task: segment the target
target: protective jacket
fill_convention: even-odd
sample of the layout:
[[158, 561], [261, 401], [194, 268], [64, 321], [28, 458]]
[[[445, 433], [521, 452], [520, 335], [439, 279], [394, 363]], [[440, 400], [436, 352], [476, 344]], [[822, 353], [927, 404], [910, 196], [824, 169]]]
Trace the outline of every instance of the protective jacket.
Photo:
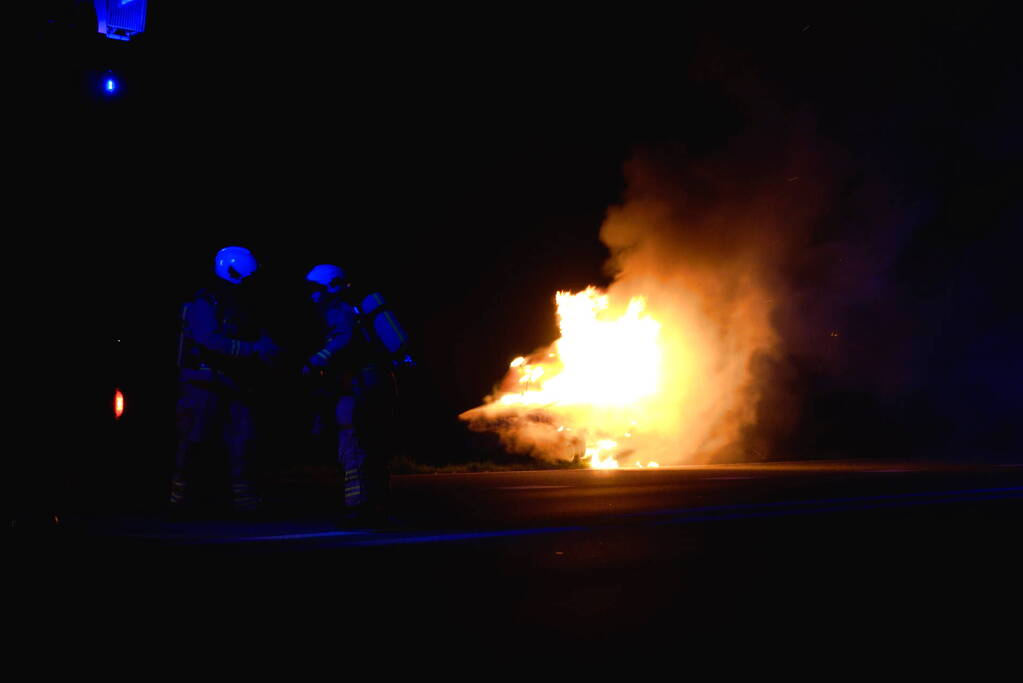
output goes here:
[[318, 316], [323, 326], [320, 345], [310, 359], [315, 366], [328, 370], [333, 374], [343, 374], [350, 373], [374, 362], [375, 353], [357, 307], [341, 296], [327, 296], [315, 304]]
[[262, 331], [255, 325], [253, 318], [236, 286], [223, 286], [216, 283], [197, 293], [194, 299], [183, 305], [179, 349], [179, 364], [182, 379], [187, 381], [214, 382], [227, 385], [245, 383], [257, 370], [258, 341]]

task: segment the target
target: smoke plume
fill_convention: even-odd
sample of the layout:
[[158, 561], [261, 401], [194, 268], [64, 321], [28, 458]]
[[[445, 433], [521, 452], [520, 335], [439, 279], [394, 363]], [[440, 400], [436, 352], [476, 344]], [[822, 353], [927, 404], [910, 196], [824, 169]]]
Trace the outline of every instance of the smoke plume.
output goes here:
[[[942, 450], [1018, 454], [1018, 431], [1008, 395], [1018, 389], [1018, 326], [1004, 312], [1016, 302], [998, 274], [1011, 272], [1019, 249], [1018, 127], [1006, 126], [1002, 112], [1019, 110], [1018, 75], [1004, 58], [1005, 40], [977, 46], [981, 68], [957, 70], [941, 46], [972, 31], [958, 27], [933, 26], [907, 37], [900, 31], [878, 35], [876, 48], [863, 52], [861, 36], [829, 27], [781, 25], [778, 32], [756, 29], [738, 38], [707, 39], [679, 80], [720, 105], [721, 117], [705, 112], [689, 119], [674, 99], [646, 103], [672, 134], [635, 147], [624, 167], [625, 189], [620, 202], [609, 208], [599, 234], [609, 250], [610, 309], [620, 311], [636, 296], [644, 296], [649, 314], [660, 322], [665, 356], [662, 384], [628, 446], [661, 464], [815, 457], [927, 454]], [[580, 446], [553, 427], [589, 424], [592, 439], [622, 430], [610, 412], [579, 415], [552, 407], [511, 411], [497, 403], [508, 379], [483, 407], [464, 414], [474, 429], [497, 429], [509, 449], [547, 457], [574, 457]], [[652, 92], [669, 92], [675, 80], [652, 80]]]
[[[660, 387], [654, 400], [645, 403], [627, 455], [639, 459], [674, 464], [769, 457], [764, 443], [752, 443], [748, 437], [758, 421], [766, 376], [756, 370], [779, 359], [780, 337], [771, 319], [778, 302], [786, 293], [782, 274], [796, 245], [804, 240], [814, 219], [819, 215], [829, 179], [819, 158], [820, 145], [806, 122], [799, 120], [745, 134], [710, 159], [693, 157], [681, 146], [663, 145], [637, 149], [624, 168], [626, 190], [622, 201], [609, 209], [599, 234], [611, 253], [606, 266], [614, 280], [607, 293], [612, 311], [622, 311], [635, 296], [644, 298], [649, 315], [661, 324], [660, 341], [664, 354]], [[568, 423], [591, 439], [608, 436], [610, 427], [627, 432], [633, 413], [551, 406], [529, 411], [496, 405], [502, 393], [513, 389], [507, 380], [482, 408], [464, 414], [474, 428], [496, 430], [509, 450], [565, 460], [579, 455], [580, 444], [553, 430]], [[613, 358], [607, 362], [626, 363], [629, 358]], [[547, 348], [533, 355], [545, 357]], [[775, 391], [775, 405], [783, 404]], [[595, 424], [606, 432], [598, 435]]]

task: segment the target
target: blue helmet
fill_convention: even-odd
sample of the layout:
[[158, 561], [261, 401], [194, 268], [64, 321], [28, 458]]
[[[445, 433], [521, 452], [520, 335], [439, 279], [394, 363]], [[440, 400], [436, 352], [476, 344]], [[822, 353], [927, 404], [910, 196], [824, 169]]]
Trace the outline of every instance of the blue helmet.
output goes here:
[[258, 263], [250, 251], [243, 247], [231, 246], [220, 249], [215, 258], [215, 271], [218, 277], [234, 284], [240, 284], [244, 278], [252, 275], [258, 269]]
[[[321, 286], [326, 293], [331, 294], [335, 294], [343, 289], [346, 283], [346, 278], [343, 269], [336, 265], [322, 264], [314, 267], [306, 276], [306, 280]], [[322, 292], [314, 292], [313, 297], [314, 301], [318, 301]]]

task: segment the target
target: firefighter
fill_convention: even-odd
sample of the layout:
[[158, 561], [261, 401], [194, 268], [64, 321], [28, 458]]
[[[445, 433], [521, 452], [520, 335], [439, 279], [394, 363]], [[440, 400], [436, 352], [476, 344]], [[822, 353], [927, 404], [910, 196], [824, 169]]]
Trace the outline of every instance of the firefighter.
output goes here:
[[[357, 297], [343, 269], [336, 265], [322, 264], [312, 268], [306, 278], [322, 331], [316, 348], [303, 366], [303, 374], [318, 380], [319, 389], [336, 420], [337, 457], [344, 471], [344, 501], [346, 510], [357, 519], [376, 519], [386, 513], [389, 493], [389, 479], [387, 464], [396, 447], [394, 430], [396, 393], [392, 362], [396, 357], [408, 365], [412, 361], [404, 352], [405, 335], [390, 314], [374, 302], [383, 302], [377, 293], [361, 299]], [[386, 323], [385, 338], [376, 332], [374, 321]], [[400, 337], [400, 345], [394, 347], [395, 335]], [[381, 314], [390, 316], [385, 322]]]
[[200, 453], [219, 446], [227, 451], [232, 504], [237, 513], [254, 513], [261, 502], [254, 485], [252, 455], [255, 399], [263, 374], [278, 353], [277, 347], [261, 328], [250, 289], [258, 264], [252, 253], [244, 247], [224, 247], [216, 254], [214, 266], [215, 278], [183, 306], [178, 358], [180, 391], [177, 409], [179, 437], [170, 497], [171, 510], [179, 511], [193, 501], [191, 491]]

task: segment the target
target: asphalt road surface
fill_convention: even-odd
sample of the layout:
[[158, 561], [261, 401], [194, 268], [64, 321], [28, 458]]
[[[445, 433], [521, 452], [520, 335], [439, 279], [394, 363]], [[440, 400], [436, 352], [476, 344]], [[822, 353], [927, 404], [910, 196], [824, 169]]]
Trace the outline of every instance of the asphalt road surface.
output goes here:
[[169, 520], [152, 513], [69, 515], [45, 530], [18, 530], [15, 583], [59, 612], [112, 611], [129, 622], [218, 615], [260, 624], [327, 623], [419, 642], [506, 642], [506, 636], [541, 642], [618, 644], [681, 640], [692, 631], [781, 636], [789, 632], [888, 634], [899, 639], [927, 629], [984, 631], [1020, 609], [1023, 467], [1019, 465], [928, 465], [867, 462], [739, 465], [607, 471], [573, 470], [406, 476], [393, 477], [394, 512], [385, 526], [339, 524], [329, 512], [337, 482], [300, 477], [277, 489], [276, 508], [262, 521], [210, 517], [188, 521]]

